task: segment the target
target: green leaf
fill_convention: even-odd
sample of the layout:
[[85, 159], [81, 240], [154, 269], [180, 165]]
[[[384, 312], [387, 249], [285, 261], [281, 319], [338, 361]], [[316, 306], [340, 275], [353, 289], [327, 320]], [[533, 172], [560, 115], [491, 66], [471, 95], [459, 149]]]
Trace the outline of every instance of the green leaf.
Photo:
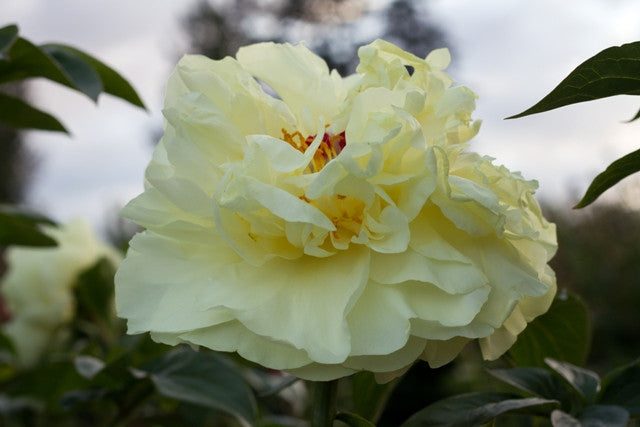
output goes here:
[[343, 422], [351, 427], [374, 427], [376, 425], [359, 415], [354, 413], [344, 412], [339, 412], [335, 417], [335, 419]]
[[626, 427], [629, 420], [629, 413], [624, 408], [613, 405], [593, 405], [585, 408], [579, 416], [579, 420], [582, 426], [589, 427]]
[[47, 113], [33, 107], [20, 99], [1, 93], [0, 94], [0, 123], [12, 127], [22, 129], [34, 129], [54, 131], [68, 133], [64, 126], [54, 117]]
[[77, 49], [66, 45], [56, 44], [48, 44], [47, 47], [54, 48], [54, 47], [60, 51], [74, 55], [92, 66], [99, 76], [102, 82], [104, 92], [125, 100], [134, 105], [144, 109], [145, 107], [138, 95], [131, 85], [118, 73], [97, 59]]
[[570, 392], [566, 385], [555, 375], [548, 370], [540, 368], [533, 367], [531, 368], [523, 368], [501, 369], [487, 370], [491, 375], [521, 390], [539, 397], [557, 400], [563, 402], [568, 402], [570, 397]]
[[569, 363], [557, 361], [546, 357], [545, 362], [555, 371], [569, 383], [578, 393], [582, 397], [586, 403], [591, 404], [595, 402], [596, 397], [600, 391], [600, 378], [595, 372], [582, 368], [576, 366]]
[[168, 353], [155, 362], [150, 368], [145, 369], [157, 390], [163, 396], [223, 411], [235, 417], [245, 424], [251, 424], [256, 418], [256, 404], [251, 390], [236, 368], [227, 361], [220, 355], [208, 352], [196, 352], [188, 348], [182, 347]]
[[538, 398], [519, 398], [510, 394], [488, 393], [468, 393], [441, 400], [421, 410], [409, 418], [401, 427], [438, 426], [464, 427], [484, 424], [505, 413], [535, 408], [545, 412], [558, 405], [558, 401]]
[[599, 400], [600, 403], [616, 405], [624, 407], [633, 417], [640, 417], [640, 358], [628, 365], [623, 366], [606, 375], [602, 381], [602, 389]]
[[43, 233], [37, 228], [37, 224], [42, 223], [49, 223], [48, 220], [17, 213], [0, 211], [0, 245], [6, 246], [11, 245], [34, 246], [57, 246], [56, 241], [47, 235]]
[[543, 358], [548, 357], [569, 362], [576, 365], [582, 365], [586, 360], [588, 354], [591, 332], [587, 308], [581, 300], [571, 293], [561, 291], [557, 295], [548, 312], [533, 320], [519, 336], [516, 342], [509, 350], [509, 354], [517, 366], [538, 367], [547, 368]]
[[13, 44], [18, 38], [18, 27], [14, 24], [0, 28], [0, 60], [6, 59], [7, 52]]
[[569, 414], [561, 410], [557, 409], [551, 413], [551, 420], [553, 427], [583, 427], [579, 421]]
[[[16, 351], [15, 346], [11, 339], [5, 333], [0, 330], [0, 352], [5, 351], [13, 355], [17, 355]], [[2, 313], [2, 302], [0, 302], [0, 316]]]
[[56, 45], [43, 45], [39, 47], [54, 59], [64, 71], [70, 80], [77, 89], [91, 98], [92, 100], [97, 101], [99, 95], [103, 89], [102, 81], [99, 75], [90, 64], [81, 57], [66, 49], [61, 48]]
[[638, 119], [639, 117], [640, 119], [640, 108], [635, 115], [634, 117], [627, 121], [625, 122], [628, 123], [632, 122]]
[[362, 371], [352, 376], [352, 393], [355, 412], [370, 420], [377, 421], [381, 415], [389, 396], [398, 382], [394, 381], [384, 384], [378, 384], [373, 373], [365, 371]]
[[550, 110], [571, 104], [588, 101], [621, 94], [634, 95], [640, 95], [640, 42], [634, 42], [620, 46], [607, 48], [581, 64], [566, 77], [560, 84], [541, 100], [533, 106], [523, 112], [507, 118], [509, 119], [521, 117]]
[[582, 199], [574, 208], [582, 208], [590, 204], [598, 198], [601, 194], [624, 178], [636, 172], [640, 171], [640, 150], [637, 150], [618, 159], [609, 165], [603, 172], [596, 176], [590, 185]]
[[10, 48], [8, 53], [9, 61], [0, 61], [0, 83], [19, 80], [34, 77], [43, 77], [77, 90], [73, 84], [57, 62], [49, 55], [40, 48], [23, 38], [18, 38]]
[[111, 262], [107, 258], [102, 258], [87, 269], [79, 274], [74, 290], [78, 307], [78, 312], [80, 316], [96, 322], [101, 322], [108, 325], [114, 315], [112, 301], [114, 290], [114, 279], [115, 269]]

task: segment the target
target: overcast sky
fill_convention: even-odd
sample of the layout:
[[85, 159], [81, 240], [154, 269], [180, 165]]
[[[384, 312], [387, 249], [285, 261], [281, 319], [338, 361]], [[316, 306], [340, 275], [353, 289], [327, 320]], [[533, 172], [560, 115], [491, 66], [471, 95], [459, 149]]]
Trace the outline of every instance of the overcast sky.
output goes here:
[[[636, 0], [482, 0], [435, 0], [430, 3], [430, 16], [444, 31], [454, 53], [450, 73], [456, 81], [473, 89], [479, 96], [475, 117], [483, 120], [482, 128], [472, 145], [473, 150], [496, 158], [497, 162], [540, 182], [540, 196], [565, 208], [573, 205], [592, 177], [613, 160], [640, 147], [640, 121], [623, 125], [640, 107], [640, 98], [620, 97], [570, 107], [521, 119], [505, 121], [504, 117], [520, 112], [535, 103], [581, 62], [605, 48], [640, 39], [640, 2]], [[102, 96], [97, 106], [87, 98], [47, 82], [38, 82], [35, 86], [36, 103], [42, 108], [55, 114], [73, 134], [72, 138], [44, 132], [30, 132], [29, 143], [41, 161], [29, 195], [29, 204], [62, 221], [79, 216], [89, 217], [98, 227], [121, 206], [142, 190], [143, 173], [151, 153], [153, 134], [160, 126], [164, 82], [186, 45], [180, 30], [180, 20], [195, 1], [152, 0], [1, 0], [0, 9], [1, 25], [17, 22], [23, 36], [37, 43], [52, 41], [71, 44], [96, 56], [123, 74], [139, 92], [150, 111], [145, 112], [108, 96]]]

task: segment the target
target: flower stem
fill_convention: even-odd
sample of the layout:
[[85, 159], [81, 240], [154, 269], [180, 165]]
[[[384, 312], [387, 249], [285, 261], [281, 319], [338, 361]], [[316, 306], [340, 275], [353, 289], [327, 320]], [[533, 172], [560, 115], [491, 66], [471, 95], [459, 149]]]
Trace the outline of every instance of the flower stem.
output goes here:
[[311, 413], [311, 427], [331, 427], [336, 413], [337, 390], [338, 380], [332, 380], [334, 381], [320, 382], [313, 382], [313, 405]]

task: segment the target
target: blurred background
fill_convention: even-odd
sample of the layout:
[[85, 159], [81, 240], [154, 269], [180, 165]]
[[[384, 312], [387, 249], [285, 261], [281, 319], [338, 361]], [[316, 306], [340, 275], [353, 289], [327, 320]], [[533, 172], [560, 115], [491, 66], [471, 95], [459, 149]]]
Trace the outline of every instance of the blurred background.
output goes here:
[[584, 298], [590, 308], [595, 329], [590, 365], [601, 371], [640, 356], [640, 334], [637, 308], [640, 302], [640, 180], [631, 176], [590, 207], [581, 211], [571, 210], [594, 176], [614, 160], [638, 148], [640, 144], [640, 122], [626, 123], [640, 107], [638, 97], [620, 97], [579, 105], [516, 120], [502, 120], [529, 107], [543, 97], [577, 65], [607, 47], [640, 40], [640, 3], [636, 0], [569, 0], [565, 1], [475, 0], [208, 0], [93, 0], [3, 0], [0, 4], [1, 26], [17, 22], [22, 36], [35, 43], [58, 42], [73, 45], [101, 59], [124, 75], [141, 95], [149, 111], [141, 111], [120, 100], [103, 96], [95, 106], [89, 99], [61, 87], [35, 80], [27, 86], [12, 88], [25, 94], [39, 107], [56, 115], [72, 133], [72, 137], [43, 132], [13, 133], [0, 129], [0, 202], [21, 203], [63, 222], [78, 216], [86, 217], [106, 236], [116, 239], [128, 231], [116, 214], [123, 204], [142, 191], [143, 172], [155, 143], [161, 136], [163, 87], [175, 63], [184, 53], [203, 53], [215, 59], [234, 54], [240, 45], [267, 40], [304, 42], [344, 75], [355, 70], [357, 46], [382, 37], [423, 58], [432, 48], [449, 47], [453, 60], [448, 72], [460, 84], [468, 86], [479, 95], [475, 117], [484, 122], [470, 149], [496, 158], [496, 162], [540, 182], [539, 195], [549, 217], [558, 223], [560, 250], [553, 262], [561, 287], [569, 288]]

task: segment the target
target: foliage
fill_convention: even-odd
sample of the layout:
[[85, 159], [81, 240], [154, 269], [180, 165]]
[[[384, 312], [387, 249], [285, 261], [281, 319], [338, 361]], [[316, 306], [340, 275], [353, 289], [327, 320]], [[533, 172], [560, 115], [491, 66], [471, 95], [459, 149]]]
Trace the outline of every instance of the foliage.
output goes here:
[[[45, 44], [38, 46], [19, 36], [18, 25], [8, 25], [0, 29], [0, 85], [5, 90], [0, 92], [0, 125], [12, 131], [16, 129], [33, 129], [68, 132], [56, 117], [32, 106], [18, 96], [9, 92], [16, 92], [12, 84], [36, 77], [41, 77], [65, 86], [84, 94], [96, 102], [102, 92], [118, 97], [136, 106], [145, 108], [138, 95], [129, 83], [115, 71], [97, 59], [75, 48], [60, 44]], [[47, 246], [56, 244], [37, 230], [37, 223], [49, 221], [3, 208], [0, 212], [0, 247], [11, 244], [35, 246]], [[7, 152], [15, 157], [19, 154], [10, 133], [8, 138], [0, 144], [9, 144]], [[12, 196], [6, 201], [14, 201], [16, 197]]]
[[[631, 95], [640, 95], [640, 41], [608, 48], [583, 62], [574, 70], [552, 91], [532, 107], [509, 118], [517, 118], [550, 110], [571, 104], [599, 99], [622, 94]], [[587, 206], [597, 199], [602, 193], [624, 178], [640, 170], [640, 151], [635, 151], [615, 161], [594, 179], [583, 197], [574, 208], [581, 208]], [[632, 121], [640, 117], [640, 111], [630, 120]]]

